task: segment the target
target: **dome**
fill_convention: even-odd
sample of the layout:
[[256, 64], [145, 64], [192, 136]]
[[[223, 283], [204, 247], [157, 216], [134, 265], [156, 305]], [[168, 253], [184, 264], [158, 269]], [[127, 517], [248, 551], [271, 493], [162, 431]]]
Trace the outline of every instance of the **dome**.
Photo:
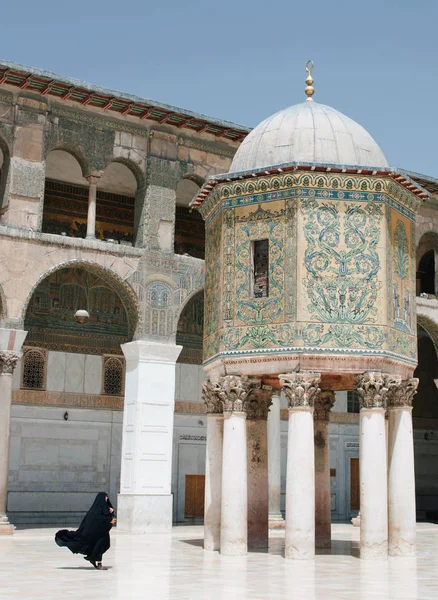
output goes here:
[[239, 147], [231, 165], [230, 172], [244, 171], [292, 162], [307, 163], [323, 163], [364, 167], [387, 167], [388, 163], [381, 149], [368, 132], [359, 124], [331, 107], [317, 103], [312, 100], [289, 107], [266, 119], [252, 130]]

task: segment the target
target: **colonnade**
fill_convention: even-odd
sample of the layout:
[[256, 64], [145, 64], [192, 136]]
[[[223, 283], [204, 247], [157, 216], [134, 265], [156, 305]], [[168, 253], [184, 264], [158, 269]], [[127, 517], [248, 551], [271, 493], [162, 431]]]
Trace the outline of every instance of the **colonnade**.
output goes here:
[[[202, 385], [207, 415], [207, 450], [205, 512], [205, 550], [218, 550], [225, 555], [244, 555], [249, 548], [268, 547], [268, 517], [279, 491], [270, 499], [268, 494], [267, 417], [273, 396], [278, 405], [278, 393], [262, 385], [261, 379], [230, 375]], [[411, 556], [415, 554], [416, 517], [412, 417], [412, 400], [418, 385], [418, 379], [402, 381], [401, 377], [369, 371], [358, 376], [357, 390], [361, 398], [360, 423], [360, 477], [361, 519], [360, 546], [361, 559], [379, 559], [391, 555]], [[287, 400], [289, 415], [286, 492], [285, 558], [290, 559], [313, 559], [316, 548], [331, 548], [331, 507], [328, 421], [335, 398], [334, 391], [320, 391], [321, 373], [299, 372], [279, 375], [280, 386]], [[279, 452], [276, 444], [271, 441], [268, 448]], [[388, 435], [385, 431], [386, 408], [388, 412]], [[273, 409], [279, 414], [279, 406]]]

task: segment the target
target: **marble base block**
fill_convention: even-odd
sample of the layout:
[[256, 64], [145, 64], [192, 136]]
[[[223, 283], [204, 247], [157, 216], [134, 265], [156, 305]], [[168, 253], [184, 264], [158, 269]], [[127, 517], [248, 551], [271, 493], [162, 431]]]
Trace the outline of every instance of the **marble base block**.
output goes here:
[[117, 526], [118, 530], [125, 531], [131, 533], [170, 533], [172, 529], [172, 495], [148, 495], [118, 494]]
[[0, 516], [0, 536], [5, 535], [12, 535], [15, 529], [15, 526], [11, 524], [8, 520], [7, 516]]
[[285, 527], [285, 521], [283, 518], [281, 513], [277, 513], [279, 514], [269, 514], [269, 529], [281, 529]]

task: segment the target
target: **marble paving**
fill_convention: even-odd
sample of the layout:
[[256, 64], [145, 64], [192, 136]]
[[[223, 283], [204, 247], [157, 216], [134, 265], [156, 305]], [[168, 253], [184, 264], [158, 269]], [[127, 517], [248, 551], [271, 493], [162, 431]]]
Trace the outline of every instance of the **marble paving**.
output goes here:
[[98, 571], [89, 566], [82, 558], [56, 546], [53, 539], [56, 529], [40, 528], [18, 529], [12, 537], [0, 537], [0, 599], [61, 600], [77, 599], [164, 600], [170, 599], [187, 600], [266, 600], [282, 599], [297, 600], [343, 599], [366, 600], [408, 600], [415, 599], [430, 600], [438, 598], [438, 525], [418, 524], [418, 557], [414, 559], [389, 559], [385, 561], [359, 561], [358, 556], [359, 531], [351, 526], [336, 524], [332, 527], [333, 547], [331, 553], [319, 553], [314, 561], [299, 562], [283, 560], [284, 532], [273, 531], [269, 553], [250, 553], [245, 557], [234, 558], [222, 556], [216, 552], [204, 552], [202, 548], [203, 527], [174, 527], [172, 534], [135, 536], [115, 531], [112, 536], [112, 547], [104, 557], [108, 570]]

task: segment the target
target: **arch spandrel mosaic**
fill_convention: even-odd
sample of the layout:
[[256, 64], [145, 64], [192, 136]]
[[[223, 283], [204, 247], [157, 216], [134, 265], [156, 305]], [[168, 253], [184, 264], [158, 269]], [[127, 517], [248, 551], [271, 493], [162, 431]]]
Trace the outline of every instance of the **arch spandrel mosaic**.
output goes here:
[[[287, 352], [364, 354], [387, 357], [414, 366], [416, 359], [414, 316], [415, 281], [413, 236], [417, 199], [391, 180], [369, 176], [325, 175], [296, 173], [291, 175], [275, 176], [219, 185], [201, 208], [207, 227], [206, 268], [206, 321], [203, 358], [208, 362], [220, 354], [224, 356]], [[251, 298], [251, 243], [262, 238], [269, 239], [269, 298]], [[218, 256], [222, 256], [222, 264], [218, 265]], [[217, 301], [218, 289], [222, 302]]]

